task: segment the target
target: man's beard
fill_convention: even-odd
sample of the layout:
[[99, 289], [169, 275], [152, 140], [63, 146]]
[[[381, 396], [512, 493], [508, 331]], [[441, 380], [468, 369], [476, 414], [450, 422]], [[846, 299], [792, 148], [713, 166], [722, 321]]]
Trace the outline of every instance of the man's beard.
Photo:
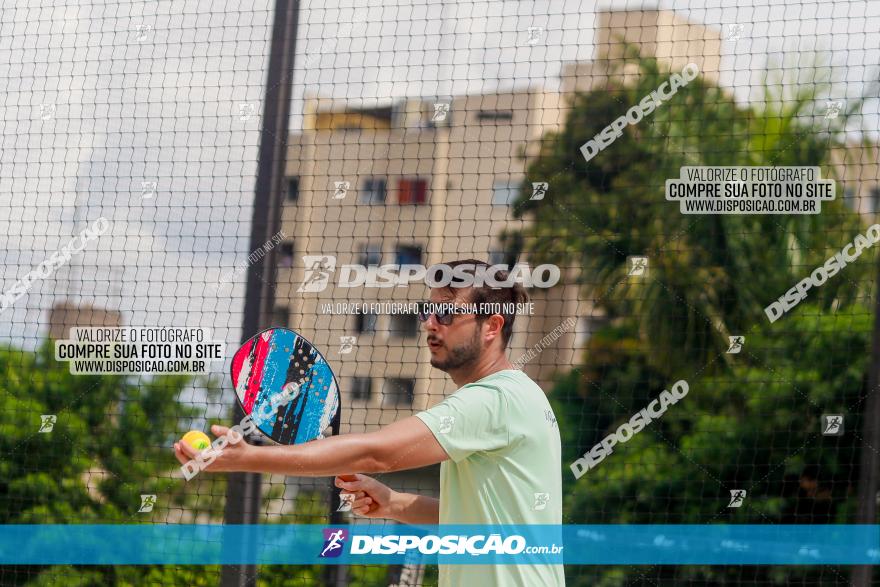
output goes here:
[[482, 348], [480, 344], [480, 329], [476, 328], [474, 334], [470, 341], [454, 348], [448, 348], [448, 356], [443, 362], [436, 358], [431, 358], [431, 365], [436, 368], [445, 372], [463, 367], [472, 364], [479, 358], [482, 353]]

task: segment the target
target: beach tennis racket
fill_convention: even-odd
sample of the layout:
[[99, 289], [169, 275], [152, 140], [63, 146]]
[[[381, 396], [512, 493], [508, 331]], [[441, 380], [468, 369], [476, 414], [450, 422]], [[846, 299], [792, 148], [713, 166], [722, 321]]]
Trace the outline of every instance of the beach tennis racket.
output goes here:
[[333, 434], [338, 434], [340, 417], [340, 399], [338, 383], [329, 365], [323, 356], [310, 342], [294, 331], [284, 328], [270, 328], [253, 336], [238, 349], [232, 359], [231, 376], [237, 399], [246, 415], [250, 415], [263, 435], [280, 444], [298, 444], [321, 438], [327, 429], [331, 428]]

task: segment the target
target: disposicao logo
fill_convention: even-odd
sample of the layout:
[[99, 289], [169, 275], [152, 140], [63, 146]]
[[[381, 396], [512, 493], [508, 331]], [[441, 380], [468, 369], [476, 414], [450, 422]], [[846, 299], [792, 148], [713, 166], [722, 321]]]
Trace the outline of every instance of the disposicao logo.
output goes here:
[[348, 537], [348, 531], [344, 529], [327, 528], [322, 530], [324, 537], [324, 544], [322, 550], [319, 555], [320, 558], [332, 558], [339, 557], [344, 550], [344, 546], [345, 542]]
[[[512, 287], [518, 282], [524, 287], [548, 288], [557, 284], [562, 274], [558, 266], [549, 264], [539, 265], [532, 269], [528, 264], [522, 263], [511, 266], [500, 264], [488, 266], [465, 264], [454, 267], [443, 264], [436, 264], [428, 267], [418, 264], [396, 264], [376, 266], [352, 265], [343, 265], [339, 267], [336, 287], [359, 287], [380, 288], [407, 287], [410, 283], [421, 281], [431, 288], [444, 287], [460, 288], [489, 286], [493, 288]], [[336, 258], [332, 256], [309, 256], [303, 256], [305, 272], [303, 281], [297, 291], [301, 293], [308, 292], [322, 292], [330, 283], [332, 274], [337, 272]], [[508, 272], [507, 278], [501, 280], [496, 277], [499, 271]]]

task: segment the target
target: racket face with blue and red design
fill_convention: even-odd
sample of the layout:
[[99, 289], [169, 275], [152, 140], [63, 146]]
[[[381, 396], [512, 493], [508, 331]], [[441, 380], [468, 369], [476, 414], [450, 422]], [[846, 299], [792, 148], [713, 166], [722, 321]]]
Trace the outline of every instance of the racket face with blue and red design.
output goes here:
[[339, 388], [333, 372], [321, 353], [308, 341], [297, 333], [286, 328], [271, 328], [257, 334], [244, 343], [233, 356], [231, 374], [236, 396], [245, 413], [252, 417], [260, 431], [275, 442], [282, 444], [298, 444], [321, 438], [325, 430], [332, 425], [335, 431], [338, 426], [340, 409]]

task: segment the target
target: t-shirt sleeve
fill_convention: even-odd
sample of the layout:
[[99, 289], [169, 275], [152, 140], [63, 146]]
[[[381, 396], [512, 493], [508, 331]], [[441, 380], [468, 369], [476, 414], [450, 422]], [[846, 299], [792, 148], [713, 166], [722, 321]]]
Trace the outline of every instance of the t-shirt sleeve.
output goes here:
[[498, 388], [482, 385], [466, 385], [434, 407], [416, 414], [428, 427], [453, 462], [459, 462], [476, 452], [497, 450], [506, 447], [509, 443], [508, 418], [508, 405], [503, 393]]

